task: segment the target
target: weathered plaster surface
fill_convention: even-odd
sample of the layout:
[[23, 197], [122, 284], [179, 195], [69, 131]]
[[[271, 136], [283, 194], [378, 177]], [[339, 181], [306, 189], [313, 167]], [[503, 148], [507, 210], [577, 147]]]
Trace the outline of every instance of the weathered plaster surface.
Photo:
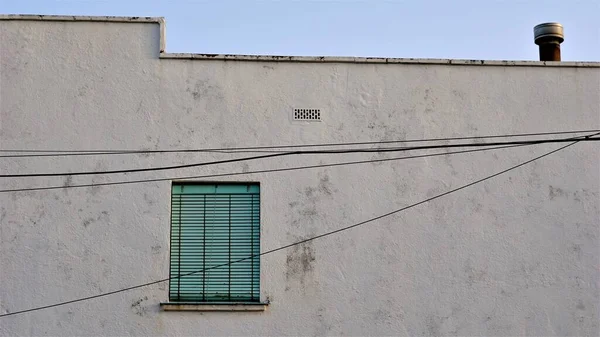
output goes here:
[[[393, 140], [600, 128], [600, 70], [597, 63], [550, 64], [513, 62], [515, 66], [483, 66], [479, 63], [387, 61], [276, 62], [275, 58], [245, 61], [243, 57], [203, 61], [209, 56], [169, 57], [164, 55], [163, 24], [156, 19], [7, 19], [0, 20], [0, 149], [135, 149], [194, 148]], [[265, 312], [162, 312], [158, 303], [167, 301], [166, 283], [116, 295], [0, 320], [0, 335], [592, 335], [598, 335], [599, 289], [600, 148], [585, 142], [503, 176], [375, 223], [262, 257], [262, 299], [271, 303]], [[170, 182], [0, 194], [0, 312], [4, 313], [100, 293], [164, 278], [168, 273]], [[262, 196], [262, 250], [266, 250], [361, 221], [416, 202], [514, 165], [559, 146], [549, 144], [453, 156], [232, 177], [217, 180], [260, 181]], [[154, 166], [239, 156], [236, 154], [196, 154], [0, 159], [0, 172], [72, 171]], [[10, 188], [233, 172], [393, 156], [367, 154], [292, 157], [167, 172], [88, 177], [1, 179], [0, 188]], [[322, 123], [292, 122], [292, 108], [321, 108]]]

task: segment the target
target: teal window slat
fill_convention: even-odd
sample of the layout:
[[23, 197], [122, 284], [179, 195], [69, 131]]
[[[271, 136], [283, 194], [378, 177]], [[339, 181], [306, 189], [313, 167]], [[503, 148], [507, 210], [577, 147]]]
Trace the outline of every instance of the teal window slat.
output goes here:
[[233, 183], [213, 184], [190, 184], [174, 183], [172, 187], [171, 212], [171, 231], [169, 301], [178, 302], [259, 302], [260, 298], [260, 221], [260, 188], [258, 184]]

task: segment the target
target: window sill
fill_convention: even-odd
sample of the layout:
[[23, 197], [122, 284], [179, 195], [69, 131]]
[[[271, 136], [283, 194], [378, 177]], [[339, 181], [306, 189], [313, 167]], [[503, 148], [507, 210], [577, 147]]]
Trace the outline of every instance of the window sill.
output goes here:
[[216, 302], [212, 303], [208, 302], [164, 302], [159, 304], [163, 311], [239, 311], [265, 311], [269, 302]]

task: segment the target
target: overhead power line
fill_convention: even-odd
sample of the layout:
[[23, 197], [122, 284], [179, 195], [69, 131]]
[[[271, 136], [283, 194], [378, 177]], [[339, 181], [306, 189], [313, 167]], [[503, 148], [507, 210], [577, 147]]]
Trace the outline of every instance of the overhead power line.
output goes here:
[[74, 303], [86, 301], [128, 291], [156, 284], [183, 277], [226, 266], [253, 258], [263, 256], [311, 241], [336, 234], [344, 231], [370, 223], [390, 216], [440, 198], [493, 178], [550, 155], [573, 145], [582, 140], [576, 140], [559, 148], [546, 153], [486, 177], [474, 181], [456, 188], [407, 206], [392, 211], [357, 223], [305, 239], [283, 246], [233, 261], [177, 276], [157, 280], [134, 286], [72, 300], [21, 310], [0, 315], [0, 318], [10, 316], [62, 306]]
[[494, 147], [448, 152], [442, 152], [430, 154], [379, 159], [341, 162], [328, 164], [323, 164], [303, 166], [269, 169], [241, 172], [213, 174], [207, 175], [184, 176], [147, 179], [131, 180], [114, 182], [96, 183], [73, 185], [62, 185], [14, 189], [6, 189], [0, 190], [0, 193], [17, 192], [23, 192], [47, 190], [93, 187], [130, 184], [188, 179], [200, 179], [220, 177], [231, 176], [278, 172], [299, 170], [350, 165], [370, 163], [394, 161], [448, 155], [471, 153], [525, 146], [530, 146], [534, 144], [527, 144], [525, 145], [514, 145]]
[[120, 151], [90, 152], [57, 153], [54, 151], [48, 151], [48, 153], [18, 154], [0, 155], [0, 158], [27, 158], [50, 157], [66, 157], [89, 156], [112, 155], [148, 154], [154, 155], [155, 154], [180, 153], [207, 153], [230, 154], [257, 153], [278, 153], [289, 152], [289, 150], [259, 150], [261, 149], [253, 150], [218, 150], [191, 149], [187, 150], [156, 150]]
[[[360, 153], [374, 153], [397, 152], [432, 149], [466, 147], [483, 147], [494, 146], [535, 144], [550, 143], [571, 142], [574, 138], [566, 139], [543, 139], [524, 141], [494, 142], [490, 143], [465, 143], [441, 145], [431, 145], [407, 147], [395, 148], [357, 149], [341, 150], [303, 150], [240, 158], [229, 159], [206, 162], [158, 167], [140, 168], [100, 171], [67, 172], [51, 173], [1, 174], [0, 178], [44, 177], [61, 176], [100, 175], [117, 174], [138, 172], [159, 171], [179, 169], [212, 165], [247, 161], [297, 155], [341, 154]], [[581, 141], [598, 141], [600, 138], [590, 138], [594, 135], [582, 136]]]
[[456, 137], [400, 140], [378, 141], [335, 143], [325, 143], [294, 145], [286, 145], [264, 146], [242, 147], [209, 148], [199, 149], [172, 149], [150, 150], [128, 150], [124, 149], [116, 150], [46, 150], [24, 149], [10, 149], [0, 150], [0, 153], [22, 153], [11, 155], [0, 155], [0, 158], [39, 157], [58, 156], [82, 156], [105, 155], [140, 154], [183, 153], [206, 152], [229, 153], [262, 152], [280, 152], [278, 151], [260, 151], [258, 150], [322, 147], [356, 146], [359, 145], [375, 145], [422, 142], [489, 139], [554, 135], [600, 132], [600, 129], [596, 130], [581, 130], [531, 133], [478, 136]]

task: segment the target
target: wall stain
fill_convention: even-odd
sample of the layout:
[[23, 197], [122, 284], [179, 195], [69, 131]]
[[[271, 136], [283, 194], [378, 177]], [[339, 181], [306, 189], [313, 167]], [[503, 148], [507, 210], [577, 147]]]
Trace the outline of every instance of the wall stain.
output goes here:
[[74, 318], [74, 312], [70, 310], [66, 312], [65, 311], [62, 315], [61, 313], [61, 319], [58, 319], [56, 323], [58, 327], [63, 327], [62, 324], [63, 323], [67, 323], [67, 325], [72, 325]]
[[562, 189], [557, 187], [553, 187], [552, 185], [549, 185], [549, 196], [550, 200], [552, 200], [558, 197], [568, 197], [568, 193], [566, 192]]
[[464, 275], [467, 277], [466, 282], [468, 285], [472, 287], [475, 283], [481, 282], [485, 280], [487, 276], [487, 272], [482, 270], [475, 269], [475, 268], [471, 266], [471, 262], [467, 261], [463, 270], [464, 271]]
[[428, 315], [426, 319], [425, 326], [426, 324], [427, 334], [430, 336], [440, 336], [442, 335], [440, 331], [444, 320], [444, 317], [435, 316], [431, 315]]
[[141, 317], [145, 316], [147, 314], [148, 310], [147, 306], [142, 306], [142, 303], [148, 299], [147, 295], [143, 298], [141, 298], [137, 300], [132, 303], [131, 307], [135, 314]]
[[292, 249], [288, 250], [286, 261], [286, 286], [285, 291], [290, 290], [291, 284], [295, 281], [299, 282], [300, 286], [304, 288], [307, 278], [311, 275], [314, 270], [313, 262], [316, 260], [314, 248], [311, 241], [303, 244], [294, 246]]
[[86, 85], [84, 85], [78, 88], [78, 95], [79, 97], [83, 97], [87, 95], [89, 91], [89, 87]]
[[574, 200], [581, 203], [582, 202], [586, 200], [597, 200], [598, 198], [598, 194], [585, 188], [582, 189], [574, 192], [573, 195]]
[[29, 220], [34, 226], [41, 222], [46, 216], [45, 207], [43, 206], [39, 206], [36, 211], [29, 219]]
[[[458, 176], [458, 172], [454, 166], [452, 162], [452, 158], [453, 159], [451, 155], [445, 155], [441, 157], [443, 160], [450, 169], [451, 171], [451, 175], [455, 177]], [[440, 143], [444, 145], [448, 145], [451, 143], [448, 141], [444, 141]], [[452, 152], [452, 148], [448, 148], [443, 151], [447, 152]]]
[[154, 205], [158, 202], [153, 198], [152, 198], [151, 194], [145, 193], [144, 192], [143, 197], [144, 201], [146, 206], [143, 212], [143, 214], [150, 214], [154, 208]]
[[333, 186], [330, 181], [329, 177], [327, 174], [323, 174], [320, 178], [318, 187], [319, 191], [325, 195], [330, 196], [332, 195], [333, 191]]
[[322, 336], [331, 335], [331, 331], [333, 327], [329, 322], [331, 321], [326, 318], [326, 308], [322, 306], [321, 306], [316, 310], [315, 321], [319, 324], [316, 324], [315, 329], [313, 336]]
[[432, 96], [432, 90], [429, 88], [425, 88], [425, 90], [421, 91], [422, 89], [420, 88], [415, 90], [414, 90], [413, 94], [416, 96], [419, 92], [421, 92], [423, 96], [422, 102], [417, 105], [419, 105], [417, 110], [422, 110], [425, 114], [429, 114], [433, 113], [436, 109], [436, 106], [437, 100], [433, 94]]
[[221, 88], [217, 86], [211, 85], [208, 81], [204, 80], [198, 80], [192, 88], [187, 88], [186, 91], [190, 93], [194, 100], [199, 100], [205, 98], [212, 97], [217, 100], [223, 100], [224, 96]]
[[155, 204], [155, 200], [150, 197], [147, 193], [144, 193], [144, 200], [148, 206], [153, 206]]
[[64, 274], [66, 280], [70, 280], [72, 277], [73, 268], [69, 266], [69, 265], [62, 262], [59, 262], [57, 269], [63, 274]]
[[[143, 146], [141, 149], [145, 151], [148, 151], [153, 150], [151, 143], [153, 139], [152, 136], [148, 135], [146, 137], [146, 141], [148, 144], [148, 146]], [[150, 157], [154, 154], [150, 153], [141, 153], [140, 156], [146, 158]]]
[[452, 92], [453, 96], [457, 97], [458, 98], [462, 101], [465, 101], [465, 97], [468, 95], [463, 91], [462, 91], [454, 89]]
[[474, 213], [478, 213], [482, 211], [483, 209], [483, 203], [481, 203], [479, 198], [468, 198], [469, 204], [472, 205], [472, 210]]
[[103, 263], [103, 268], [102, 266], [103, 271], [102, 274], [104, 278], [108, 278], [111, 274], [110, 263], [109, 265], [103, 257], [100, 262]]
[[[94, 167], [94, 171], [104, 171], [108, 170], [108, 166], [106, 162], [100, 161], [99, 160]], [[102, 186], [92, 186], [90, 190], [91, 194], [91, 196], [97, 196], [100, 191], [102, 190]], [[92, 184], [100, 183], [106, 181], [105, 177], [100, 176], [96, 175], [92, 177]]]
[[538, 172], [540, 165], [537, 161], [535, 161], [530, 164], [529, 163], [530, 168], [530, 172], [529, 176], [527, 180], [529, 185], [535, 187], [541, 188], [542, 186], [542, 180], [540, 175]]
[[86, 228], [97, 221], [101, 221], [104, 223], [108, 223], [109, 221], [109, 215], [108, 211], [103, 211], [96, 217], [89, 217], [84, 220], [82, 224]]
[[580, 259], [582, 258], [582, 253], [581, 244], [576, 244], [572, 243], [570, 248], [574, 255], [575, 254], [579, 260]]
[[372, 312], [373, 320], [379, 324], [393, 325], [395, 322], [404, 320], [404, 316], [401, 312], [397, 310], [393, 310], [394, 306], [393, 301], [389, 299], [382, 303], [381, 307], [376, 310]]
[[289, 205], [290, 209], [294, 210], [291, 221], [292, 227], [301, 227], [305, 228], [304, 232], [306, 232], [307, 225], [314, 224], [322, 218], [318, 210], [322, 198], [332, 198], [334, 193], [337, 192], [330, 180], [328, 173], [319, 173], [319, 180], [316, 186], [309, 186], [298, 190], [298, 200], [290, 202]]
[[[374, 120], [370, 121], [367, 125], [367, 129], [372, 131], [368, 132], [370, 138], [378, 139], [378, 140], [383, 142], [388, 141], [401, 141], [406, 139], [406, 132], [397, 125], [397, 123], [386, 120], [379, 121], [375, 115]], [[377, 160], [385, 159], [398, 154], [393, 152], [377, 152], [372, 155], [370, 159], [376, 161], [371, 164], [378, 166], [385, 163]]]
[[[72, 185], [73, 183], [73, 176], [69, 175], [65, 177], [65, 180], [63, 184], [64, 187], [68, 187]], [[67, 188], [63, 190], [66, 195], [68, 192], [68, 188]]]

